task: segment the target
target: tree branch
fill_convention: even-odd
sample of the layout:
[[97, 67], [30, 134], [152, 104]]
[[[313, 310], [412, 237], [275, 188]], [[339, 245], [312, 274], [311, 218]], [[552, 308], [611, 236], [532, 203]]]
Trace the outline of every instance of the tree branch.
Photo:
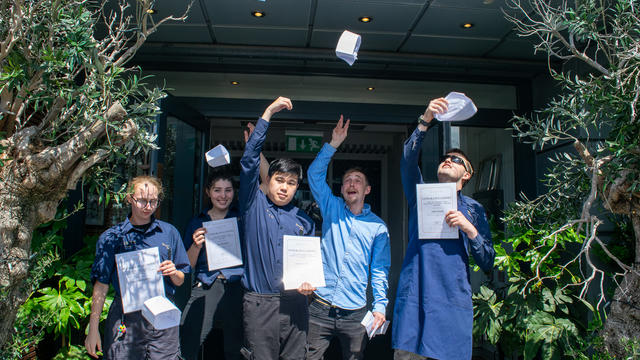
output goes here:
[[[58, 172], [63, 172], [70, 168], [86, 151], [89, 143], [101, 136], [106, 132], [106, 124], [104, 120], [98, 119], [64, 143], [56, 147], [46, 149], [35, 155], [30, 156], [27, 160], [27, 164], [35, 170], [43, 169], [52, 166], [54, 162], [56, 163], [52, 173], [48, 174], [44, 179], [49, 181], [54, 180], [59, 176]], [[118, 101], [109, 108], [105, 114], [105, 119], [110, 123], [120, 123], [126, 114], [125, 110]]]
[[21, 33], [22, 23], [24, 16], [22, 10], [24, 5], [24, 1], [18, 0], [13, 0], [13, 5], [11, 6], [10, 14], [8, 19], [3, 19], [11, 24], [7, 30], [7, 37], [0, 42], [0, 64], [2, 64], [4, 60], [8, 55], [19, 38], [15, 35]]

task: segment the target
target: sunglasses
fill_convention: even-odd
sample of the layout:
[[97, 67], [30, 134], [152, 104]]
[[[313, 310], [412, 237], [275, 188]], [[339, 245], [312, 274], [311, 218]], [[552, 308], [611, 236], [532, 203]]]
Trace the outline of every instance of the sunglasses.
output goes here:
[[450, 154], [447, 154], [440, 157], [440, 163], [444, 162], [448, 159], [452, 162], [456, 164], [460, 165], [464, 167], [466, 171], [472, 174], [473, 172], [467, 162], [462, 158], [458, 156]]

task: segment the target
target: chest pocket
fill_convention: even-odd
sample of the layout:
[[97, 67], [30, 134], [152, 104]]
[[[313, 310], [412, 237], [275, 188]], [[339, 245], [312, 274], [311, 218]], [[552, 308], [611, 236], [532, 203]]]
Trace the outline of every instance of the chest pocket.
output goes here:
[[132, 231], [122, 234], [118, 239], [117, 249], [118, 249], [117, 253], [129, 252], [136, 250], [138, 244], [141, 243], [143, 235], [136, 231]]

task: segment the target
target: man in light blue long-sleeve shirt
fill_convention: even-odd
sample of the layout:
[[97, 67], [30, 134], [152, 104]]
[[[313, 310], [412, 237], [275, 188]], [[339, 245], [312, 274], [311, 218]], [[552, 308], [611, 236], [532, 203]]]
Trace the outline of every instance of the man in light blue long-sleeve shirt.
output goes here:
[[366, 289], [370, 273], [373, 293], [373, 303], [374, 329], [385, 323], [385, 311], [387, 303], [388, 273], [390, 265], [390, 250], [388, 230], [385, 223], [371, 211], [370, 206], [364, 203], [366, 195], [370, 193], [371, 187], [363, 170], [355, 167], [344, 172], [341, 190], [342, 197], [335, 197], [326, 181], [327, 169], [333, 155], [346, 137], [350, 121], [343, 122], [342, 116], [333, 131], [331, 142], [324, 145], [308, 170], [310, 188], [323, 216], [322, 233], [322, 256], [326, 287], [318, 288], [315, 292], [309, 309], [308, 360], [321, 359], [332, 338], [339, 337], [344, 360], [362, 359], [366, 340], [366, 329], [360, 324], [366, 313]]

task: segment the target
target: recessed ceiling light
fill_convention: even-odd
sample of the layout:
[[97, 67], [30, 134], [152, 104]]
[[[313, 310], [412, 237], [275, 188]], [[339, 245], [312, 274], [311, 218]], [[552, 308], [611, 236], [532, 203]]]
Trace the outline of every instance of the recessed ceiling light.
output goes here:
[[371, 22], [374, 19], [371, 17], [367, 16], [363, 16], [358, 19], [360, 22], [367, 23]]
[[233, 85], [239, 85], [239, 82], [237, 81], [231, 81], [230, 83]]
[[157, 11], [155, 9], [151, 8], [146, 11], [147, 13], [152, 15], [157, 13]]
[[371, 91], [375, 90], [375, 87], [371, 86], [369, 87], [367, 87], [368, 92], [369, 91]]
[[252, 16], [259, 18], [265, 17], [266, 15], [265, 11], [257, 10], [251, 12]]
[[461, 24], [461, 27], [465, 29], [468, 29], [474, 27], [474, 24], [472, 23], [466, 22], [468, 23], [465, 23]]

